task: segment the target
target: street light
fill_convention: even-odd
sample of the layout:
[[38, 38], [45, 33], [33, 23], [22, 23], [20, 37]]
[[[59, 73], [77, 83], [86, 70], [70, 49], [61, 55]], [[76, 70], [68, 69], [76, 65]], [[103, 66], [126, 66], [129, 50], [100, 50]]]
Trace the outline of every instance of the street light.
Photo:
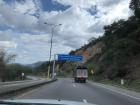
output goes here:
[[[46, 22], [44, 24], [45, 24], [51, 27], [51, 45], [50, 44], [49, 67], [48, 67], [48, 77], [49, 77], [50, 67], [51, 67], [52, 42], [53, 43], [54, 30], [57, 26], [61, 26], [62, 24], [51, 24]], [[52, 74], [54, 76], [54, 65], [53, 65], [53, 71], [52, 71]], [[55, 60], [55, 59], [54, 59]], [[54, 63], [53, 64], [54, 64]]]

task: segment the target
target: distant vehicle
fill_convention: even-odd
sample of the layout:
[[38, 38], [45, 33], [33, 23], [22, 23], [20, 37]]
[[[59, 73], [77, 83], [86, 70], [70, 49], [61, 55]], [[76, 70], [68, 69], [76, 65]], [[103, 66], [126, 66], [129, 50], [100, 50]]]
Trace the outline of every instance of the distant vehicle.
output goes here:
[[75, 70], [74, 71], [74, 78], [75, 82], [79, 82], [86, 83], [86, 80], [88, 76], [88, 70], [86, 66], [77, 66]]
[[94, 104], [87, 103], [72, 101], [58, 100], [44, 99], [19, 99], [21, 100], [17, 99], [19, 100], [2, 100], [0, 101], [0, 105], [96, 105]]

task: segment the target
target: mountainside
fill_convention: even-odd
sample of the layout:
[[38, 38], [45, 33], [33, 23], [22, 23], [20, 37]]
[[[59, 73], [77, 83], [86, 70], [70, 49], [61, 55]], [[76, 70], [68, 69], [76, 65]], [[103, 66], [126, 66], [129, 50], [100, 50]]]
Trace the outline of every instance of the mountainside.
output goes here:
[[104, 31], [105, 31], [103, 36], [99, 38], [93, 40], [88, 44], [76, 50], [71, 52], [71, 54], [77, 54], [84, 55], [85, 59], [84, 62], [80, 63], [65, 63], [64, 66], [62, 66], [61, 70], [66, 70], [65, 67], [67, 67], [71, 66], [70, 68], [73, 69], [71, 65], [82, 64], [84, 64], [88, 66], [89, 70], [89, 75], [93, 75], [91, 73], [91, 71], [94, 71], [94, 77], [96, 77], [96, 79], [109, 79], [111, 80], [119, 78], [124, 78], [129, 80], [133, 80], [140, 79], [140, 25], [138, 20], [134, 15], [127, 20], [120, 20], [117, 22], [115, 22], [112, 24], [104, 27]]
[[[57, 69], [58, 74], [63, 75], [72, 75], [72, 72], [76, 66], [77, 65], [87, 65], [89, 69], [89, 76], [92, 76], [91, 70], [92, 71], [94, 72], [94, 78], [98, 80], [103, 79], [109, 79], [111, 80], [125, 78], [123, 79], [134, 80], [140, 79], [140, 24], [136, 17], [132, 16], [127, 20], [120, 20], [117, 22], [115, 22], [110, 25], [104, 27], [104, 34], [103, 36], [96, 39], [91, 40], [89, 43], [74, 51], [71, 51], [70, 54], [79, 55], [83, 55], [85, 59], [84, 60], [83, 62], [56, 62]], [[48, 64], [47, 61], [46, 63], [42, 63], [39, 68], [41, 71], [45, 71], [46, 72]]]
[[42, 65], [42, 64], [46, 62], [47, 61], [38, 61], [40, 62], [36, 62], [31, 64], [24, 65], [31, 68], [36, 68]]
[[[89, 76], [92, 76], [94, 79], [99, 80], [105, 79], [114, 80], [119, 79], [119, 80], [123, 78], [129, 81], [140, 80], [140, 13], [140, 2], [139, 0], [134, 2], [134, 0], [130, 1], [130, 8], [134, 14], [134, 15], [128, 18], [128, 20], [121, 20], [113, 22], [111, 25], [104, 26], [104, 32], [102, 36], [96, 39], [92, 38], [89, 43], [74, 51], [71, 51], [70, 54], [79, 55], [83, 55], [85, 59], [84, 60], [83, 62], [58, 62], [56, 63], [57, 67], [57, 70], [58, 74], [62, 74], [67, 75], [71, 74], [74, 69], [76, 65], [87, 65], [89, 69]], [[48, 66], [48, 62], [41, 67], [45, 67], [44, 68]]]

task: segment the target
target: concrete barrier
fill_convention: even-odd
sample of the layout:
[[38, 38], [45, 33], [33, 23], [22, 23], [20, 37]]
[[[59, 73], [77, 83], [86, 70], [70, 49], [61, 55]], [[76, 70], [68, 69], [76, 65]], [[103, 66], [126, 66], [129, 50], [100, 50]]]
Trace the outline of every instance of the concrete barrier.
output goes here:
[[33, 81], [25, 82], [12, 84], [2, 85], [0, 87], [0, 96], [1, 96], [12, 93], [23, 90], [37, 86], [42, 85], [44, 84], [53, 82], [57, 80], [58, 79], [49, 80], [46, 79], [42, 80]]

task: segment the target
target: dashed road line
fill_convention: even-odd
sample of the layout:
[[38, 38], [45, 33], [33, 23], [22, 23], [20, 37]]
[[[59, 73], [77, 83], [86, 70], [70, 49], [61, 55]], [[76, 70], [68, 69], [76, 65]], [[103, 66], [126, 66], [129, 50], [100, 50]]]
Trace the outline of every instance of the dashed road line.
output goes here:
[[73, 83], [73, 87], [76, 87], [75, 83], [74, 85]]
[[82, 100], [84, 101], [82, 102], [87, 103], [87, 100], [85, 99]]

